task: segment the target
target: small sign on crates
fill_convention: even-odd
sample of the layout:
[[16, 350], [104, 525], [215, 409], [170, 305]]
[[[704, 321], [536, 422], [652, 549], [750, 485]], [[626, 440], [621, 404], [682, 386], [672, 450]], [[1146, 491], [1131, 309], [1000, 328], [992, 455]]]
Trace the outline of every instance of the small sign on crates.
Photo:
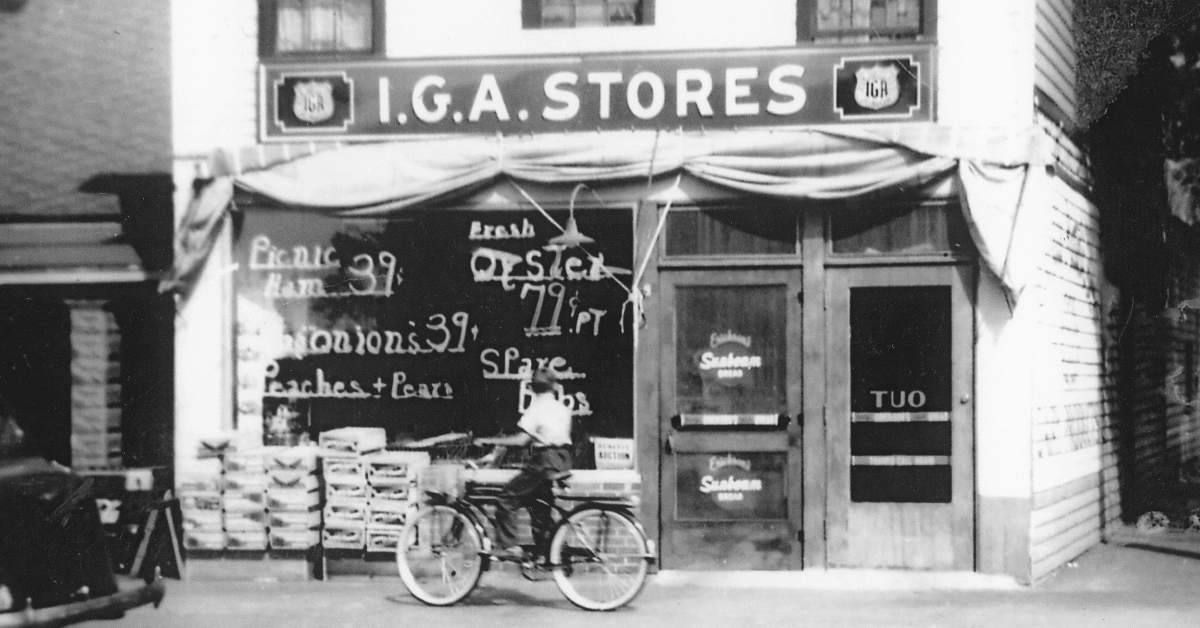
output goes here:
[[596, 469], [634, 469], [633, 456], [634, 451], [633, 439], [620, 438], [591, 437], [594, 451]]

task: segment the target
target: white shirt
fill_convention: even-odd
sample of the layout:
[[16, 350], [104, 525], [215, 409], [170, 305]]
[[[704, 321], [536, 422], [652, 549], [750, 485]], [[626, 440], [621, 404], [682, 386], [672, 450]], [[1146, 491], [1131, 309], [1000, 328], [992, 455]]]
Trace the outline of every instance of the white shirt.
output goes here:
[[517, 426], [532, 436], [540, 444], [550, 446], [569, 446], [571, 442], [571, 423], [572, 417], [569, 409], [556, 399], [554, 393], [542, 393], [535, 396], [529, 407], [523, 414]]

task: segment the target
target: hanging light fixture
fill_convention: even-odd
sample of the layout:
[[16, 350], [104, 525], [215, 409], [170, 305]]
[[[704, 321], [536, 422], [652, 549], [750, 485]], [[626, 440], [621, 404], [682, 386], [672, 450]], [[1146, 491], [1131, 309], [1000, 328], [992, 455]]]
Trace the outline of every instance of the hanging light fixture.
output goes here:
[[562, 234], [549, 239], [549, 243], [553, 245], [559, 245], [569, 248], [581, 245], [595, 243], [593, 239], [581, 233], [578, 228], [573, 212], [577, 193], [587, 185], [580, 183], [573, 190], [570, 198], [569, 211], [569, 217]]

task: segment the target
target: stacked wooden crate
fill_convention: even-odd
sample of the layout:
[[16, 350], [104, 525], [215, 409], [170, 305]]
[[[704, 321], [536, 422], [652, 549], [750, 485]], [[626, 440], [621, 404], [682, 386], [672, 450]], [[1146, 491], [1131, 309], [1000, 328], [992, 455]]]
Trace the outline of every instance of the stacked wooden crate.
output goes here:
[[381, 452], [364, 457], [368, 487], [366, 521], [366, 552], [394, 552], [407, 513], [411, 507], [417, 471], [430, 464], [429, 454], [424, 452]]
[[358, 428], [350, 427], [321, 432], [318, 440], [322, 462], [322, 470], [325, 498], [322, 544], [326, 550], [364, 550], [366, 546], [368, 490], [366, 456], [383, 450], [386, 444], [386, 434], [382, 428]]
[[77, 469], [89, 469], [122, 466], [120, 359], [120, 334], [115, 316], [103, 308], [102, 302], [72, 301], [71, 305], [71, 417], [72, 423], [71, 434], [72, 466]]

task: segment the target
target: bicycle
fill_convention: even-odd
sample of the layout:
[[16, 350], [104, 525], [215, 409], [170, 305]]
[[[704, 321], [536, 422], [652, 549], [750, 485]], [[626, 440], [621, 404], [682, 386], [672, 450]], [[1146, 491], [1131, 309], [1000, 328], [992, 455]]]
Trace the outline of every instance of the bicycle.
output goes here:
[[[525, 546], [526, 558], [519, 561], [522, 574], [531, 581], [548, 572], [564, 596], [575, 606], [592, 611], [610, 611], [629, 603], [641, 592], [654, 558], [653, 547], [626, 500], [579, 497], [563, 494], [570, 471], [554, 477], [556, 500], [550, 505], [557, 520], [545, 547]], [[495, 503], [503, 487], [467, 480], [466, 465], [437, 464], [424, 468], [418, 475], [418, 487], [423, 493], [424, 505], [406, 521], [397, 544], [397, 566], [407, 590], [418, 600], [430, 606], [451, 606], [469, 595], [493, 562], [518, 561], [492, 553], [494, 543], [489, 533], [495, 524], [485, 507]], [[579, 501], [572, 509], [559, 506], [559, 501]]]

